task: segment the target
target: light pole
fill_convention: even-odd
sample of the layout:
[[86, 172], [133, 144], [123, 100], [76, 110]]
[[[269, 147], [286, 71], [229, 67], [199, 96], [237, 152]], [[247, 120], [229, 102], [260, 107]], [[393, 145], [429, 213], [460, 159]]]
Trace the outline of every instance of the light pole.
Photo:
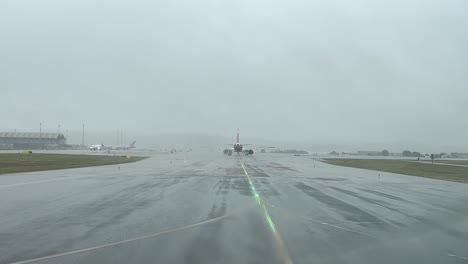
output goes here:
[[40, 135], [39, 144], [39, 148], [42, 149], [42, 122], [40, 122]]
[[85, 124], [83, 124], [82, 127], [82, 147], [84, 147], [84, 132]]

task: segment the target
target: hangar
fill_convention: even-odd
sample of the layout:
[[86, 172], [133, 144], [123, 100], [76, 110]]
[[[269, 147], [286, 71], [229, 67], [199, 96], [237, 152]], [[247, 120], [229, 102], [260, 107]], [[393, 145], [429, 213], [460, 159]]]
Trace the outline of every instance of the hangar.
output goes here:
[[0, 132], [0, 149], [40, 149], [57, 148], [66, 144], [66, 139], [64, 135], [60, 133], [39, 133], [17, 132]]

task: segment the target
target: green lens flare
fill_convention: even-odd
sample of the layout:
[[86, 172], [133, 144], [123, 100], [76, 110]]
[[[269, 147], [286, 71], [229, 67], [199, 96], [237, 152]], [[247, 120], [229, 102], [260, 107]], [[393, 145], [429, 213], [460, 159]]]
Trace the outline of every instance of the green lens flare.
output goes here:
[[273, 236], [276, 241], [280, 251], [279, 256], [283, 259], [283, 263], [289, 264], [293, 263], [282, 240], [279, 232], [277, 232], [276, 227], [272, 220], [266, 207], [262, 201], [259, 194], [258, 193], [255, 188], [253, 183], [242, 162], [239, 157], [239, 161], [246, 176], [252, 191], [253, 196], [256, 201], [261, 208], [262, 208], [264, 216], [271, 230], [272, 230]]
[[276, 229], [274, 224], [271, 218], [268, 214], [267, 212], [266, 216], [267, 222], [268, 220], [269, 225], [273, 232], [276, 232]]
[[240, 162], [241, 165], [247, 178], [253, 194], [255, 199], [259, 206], [261, 206], [263, 210], [264, 216], [269, 226], [274, 233], [276, 233], [276, 228], [265, 206], [262, 202], [260, 196], [256, 190], [255, 186], [254, 185], [242, 162]]

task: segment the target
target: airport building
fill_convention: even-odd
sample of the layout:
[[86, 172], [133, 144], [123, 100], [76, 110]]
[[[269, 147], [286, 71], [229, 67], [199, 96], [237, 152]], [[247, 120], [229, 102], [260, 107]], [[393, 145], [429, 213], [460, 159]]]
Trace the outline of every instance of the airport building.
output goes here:
[[468, 159], [468, 153], [460, 153], [452, 152], [450, 156], [452, 158], [467, 159]]
[[359, 151], [358, 150], [357, 155], [364, 156], [381, 156], [382, 152], [378, 151]]
[[0, 149], [10, 149], [14, 150], [25, 149], [50, 149], [59, 148], [66, 145], [66, 139], [64, 135], [60, 133], [36, 133], [14, 132], [0, 132]]

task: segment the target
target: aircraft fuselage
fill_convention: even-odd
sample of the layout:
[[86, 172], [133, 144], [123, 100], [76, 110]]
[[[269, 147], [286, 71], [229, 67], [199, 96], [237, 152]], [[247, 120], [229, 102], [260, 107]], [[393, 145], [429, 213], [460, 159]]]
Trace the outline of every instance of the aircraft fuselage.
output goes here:
[[238, 153], [242, 152], [243, 148], [243, 147], [240, 143], [236, 143], [234, 146], [234, 151]]

